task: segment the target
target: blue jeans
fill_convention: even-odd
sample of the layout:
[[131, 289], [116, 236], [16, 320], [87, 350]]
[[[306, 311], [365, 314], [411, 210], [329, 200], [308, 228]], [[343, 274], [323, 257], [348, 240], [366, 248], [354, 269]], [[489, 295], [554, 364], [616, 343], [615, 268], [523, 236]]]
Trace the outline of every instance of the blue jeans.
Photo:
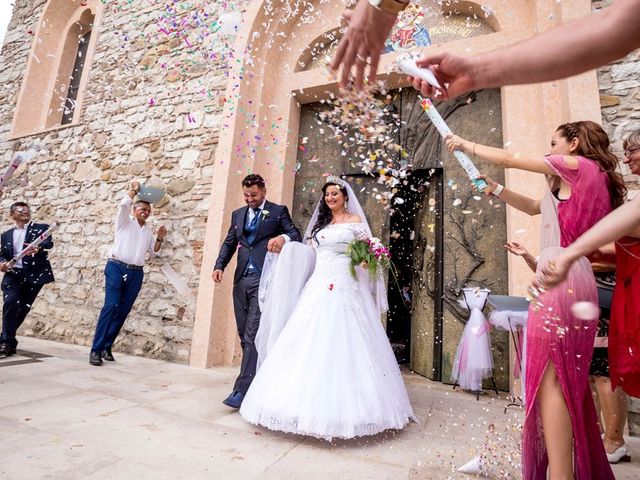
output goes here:
[[141, 288], [143, 280], [143, 270], [130, 269], [109, 260], [105, 267], [105, 302], [98, 319], [93, 343], [91, 351], [100, 352], [111, 348], [117, 337], [127, 317], [131, 310]]

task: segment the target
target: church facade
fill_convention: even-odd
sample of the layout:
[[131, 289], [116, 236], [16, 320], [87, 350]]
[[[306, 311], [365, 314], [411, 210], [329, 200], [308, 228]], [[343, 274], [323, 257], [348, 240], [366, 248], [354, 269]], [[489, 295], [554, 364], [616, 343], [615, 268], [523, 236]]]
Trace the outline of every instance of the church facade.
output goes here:
[[[338, 90], [325, 65], [339, 39], [339, 15], [345, 5], [337, 0], [281, 1], [245, 1], [232, 7], [216, 2], [19, 0], [0, 54], [0, 161], [7, 166], [15, 152], [34, 148], [40, 153], [14, 175], [1, 200], [4, 213], [15, 200], [28, 201], [37, 220], [60, 223], [51, 257], [57, 282], [42, 291], [21, 333], [88, 346], [103, 299], [103, 269], [112, 239], [117, 204], [133, 179], [164, 187], [168, 195], [154, 207], [154, 228], [164, 223], [169, 231], [160, 257], [147, 263], [145, 283], [117, 348], [127, 352], [204, 367], [236, 364], [240, 351], [233, 314], [230, 277], [216, 287], [211, 280], [212, 266], [234, 210], [243, 204], [239, 181], [249, 172], [261, 173], [268, 181], [268, 199], [289, 205], [300, 230], [305, 228], [324, 174], [342, 175], [363, 193], [363, 203], [377, 234], [403, 252], [406, 289], [412, 292], [412, 304], [396, 319], [387, 319], [388, 329], [407, 350], [409, 367], [427, 377], [448, 381], [452, 358], [465, 321], [457, 300], [464, 285], [485, 286], [500, 294], [524, 295], [531, 273], [520, 258], [507, 255], [502, 246], [506, 240], [521, 242], [537, 253], [538, 222], [495, 201], [491, 205], [465, 184], [463, 171], [442, 151], [441, 142], [416, 106], [418, 96], [392, 68], [399, 54], [444, 46], [461, 54], [475, 54], [510, 44], [607, 4], [588, 0], [499, 2], [491, 9], [472, 1], [417, 2], [398, 23], [381, 59], [380, 77], [385, 83], [387, 103], [401, 123], [392, 142], [402, 146], [422, 185], [417, 196], [404, 191], [405, 203], [394, 216], [381, 199], [378, 178], [364, 175], [355, 152], [346, 151], [335, 140], [321, 114]], [[510, 87], [482, 92], [442, 107], [453, 130], [473, 140], [508, 148], [524, 155], [543, 155], [554, 127], [569, 120], [590, 119], [603, 123], [621, 155], [621, 139], [640, 126], [637, 108], [640, 91], [638, 54], [601, 70], [542, 85]], [[546, 185], [540, 175], [490, 170], [492, 176], [530, 196], [541, 196]], [[504, 332], [493, 335], [498, 385], [509, 386], [509, 340]], [[192, 295], [179, 295], [161, 269], [167, 263], [189, 285]]]

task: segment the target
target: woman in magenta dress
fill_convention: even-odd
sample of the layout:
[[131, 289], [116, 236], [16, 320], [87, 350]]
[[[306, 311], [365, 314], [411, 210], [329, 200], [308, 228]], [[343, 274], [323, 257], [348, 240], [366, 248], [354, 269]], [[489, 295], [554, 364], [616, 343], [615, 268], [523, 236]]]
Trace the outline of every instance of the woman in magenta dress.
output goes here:
[[[597, 289], [589, 260], [584, 257], [575, 262], [567, 278], [561, 287], [542, 294], [530, 308], [527, 327], [526, 366], [526, 406], [522, 449], [523, 479], [538, 480], [551, 479], [605, 480], [614, 478], [608, 462], [598, 427], [595, 409], [588, 382], [589, 367], [597, 328], [597, 317], [589, 320], [575, 318], [571, 308], [575, 302], [597, 303]], [[541, 251], [538, 266], [543, 265], [623, 201], [626, 190], [620, 175], [616, 173], [617, 159], [609, 150], [609, 139], [601, 126], [588, 120], [560, 125], [552, 137], [550, 155], [543, 159], [525, 159], [500, 149], [473, 143], [453, 136], [446, 140], [450, 151], [457, 149], [478, 155], [497, 165], [546, 174], [549, 190], [542, 200], [534, 200], [503, 187], [488, 178], [489, 190], [508, 204], [530, 215], [542, 214]]]
[[[553, 288], [565, 279], [569, 270], [577, 259], [594, 252], [609, 261], [608, 255], [611, 250], [610, 245], [615, 241], [615, 256], [617, 280], [612, 303], [609, 330], [609, 368], [612, 387], [616, 396], [622, 390], [635, 397], [640, 397], [640, 196], [636, 196], [633, 200], [615, 210], [579, 238], [560, 254], [543, 266], [539, 280], [546, 289]], [[632, 174], [640, 175], [640, 130], [636, 130], [624, 142], [624, 160]], [[617, 450], [609, 455], [618, 460], [629, 456], [623, 440], [617, 444]]]

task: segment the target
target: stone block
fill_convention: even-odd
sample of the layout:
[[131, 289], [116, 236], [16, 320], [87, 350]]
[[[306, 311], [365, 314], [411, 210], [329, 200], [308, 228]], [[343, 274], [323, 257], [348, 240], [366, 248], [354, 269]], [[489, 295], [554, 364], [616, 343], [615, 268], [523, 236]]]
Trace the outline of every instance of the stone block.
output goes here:
[[200, 151], [196, 150], [185, 150], [182, 155], [179, 161], [179, 167], [182, 169], [192, 169], [196, 167], [200, 155]]
[[172, 69], [174, 70], [169, 71], [165, 78], [165, 81], [170, 83], [174, 83], [179, 81], [182, 80], [182, 76], [178, 70], [176, 69]]
[[146, 163], [140, 162], [138, 162], [131, 165], [130, 169], [133, 176], [140, 176], [144, 174], [147, 170]]
[[183, 193], [187, 192], [192, 189], [196, 182], [192, 180], [178, 180], [172, 182], [168, 184], [167, 189], [167, 193], [173, 196], [179, 195]]
[[100, 170], [94, 166], [93, 162], [89, 160], [85, 160], [84, 162], [78, 164], [78, 167], [74, 173], [73, 177], [76, 182], [85, 181], [94, 181], [100, 178]]
[[620, 103], [620, 99], [618, 96], [612, 95], [605, 95], [601, 94], [600, 97], [600, 104], [602, 108], [604, 108], [619, 105]]
[[640, 74], [640, 62], [625, 62], [613, 65], [611, 68], [611, 75], [612, 79], [616, 82], [624, 81], [631, 78], [637, 78]]

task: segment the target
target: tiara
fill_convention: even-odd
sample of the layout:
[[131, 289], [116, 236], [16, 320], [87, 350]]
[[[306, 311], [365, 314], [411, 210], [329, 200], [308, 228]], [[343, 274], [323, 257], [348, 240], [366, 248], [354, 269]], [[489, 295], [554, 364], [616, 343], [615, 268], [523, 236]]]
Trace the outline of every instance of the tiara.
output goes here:
[[337, 176], [333, 175], [330, 175], [326, 177], [326, 179], [325, 183], [332, 183], [345, 187], [347, 187], [348, 183], [344, 180]]

